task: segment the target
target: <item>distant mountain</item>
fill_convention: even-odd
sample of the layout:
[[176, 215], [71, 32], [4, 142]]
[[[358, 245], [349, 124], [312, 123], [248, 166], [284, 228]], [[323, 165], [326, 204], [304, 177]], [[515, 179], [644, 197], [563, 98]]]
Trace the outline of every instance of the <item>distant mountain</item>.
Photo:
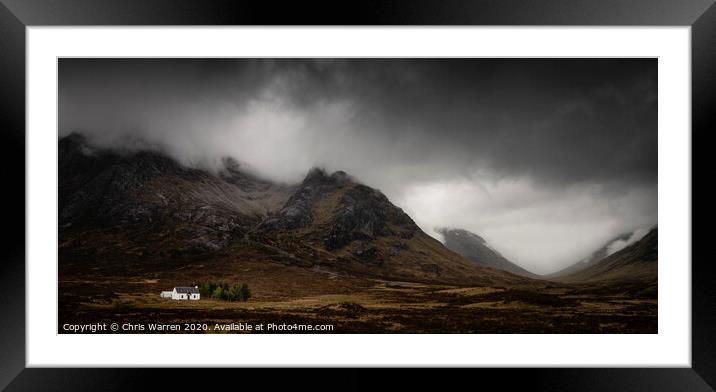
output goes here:
[[560, 281], [569, 282], [608, 281], [629, 281], [656, 282], [657, 278], [658, 250], [658, 232], [655, 227], [641, 239], [577, 272], [559, 278]]
[[461, 229], [440, 228], [436, 230], [444, 236], [444, 242], [446, 247], [451, 250], [483, 266], [506, 271], [519, 275], [534, 278], [539, 276], [522, 268], [511, 262], [494, 249], [480, 236], [469, 231]]
[[[389, 201], [381, 192], [360, 183], [344, 172], [327, 173], [321, 169], [312, 169], [301, 183], [292, 185], [276, 184], [249, 173], [234, 159], [225, 159], [217, 172], [186, 167], [157, 151], [120, 152], [94, 148], [80, 135], [73, 134], [59, 140], [59, 212], [60, 258], [76, 266], [93, 260], [114, 271], [126, 270], [130, 262], [137, 270], [150, 263], [157, 272], [170, 267], [177, 275], [183, 272], [182, 263], [217, 265], [213, 260], [228, 260], [226, 266], [236, 269], [244, 262], [255, 267], [273, 262], [293, 267], [380, 279], [501, 286], [536, 284], [531, 280], [475, 263], [450, 250], [421, 230], [408, 215]], [[219, 268], [201, 273], [218, 276], [224, 272]], [[288, 270], [279, 270], [285, 278]]]
[[564, 277], [572, 275], [596, 264], [605, 258], [631, 244], [643, 238], [651, 229], [636, 229], [636, 231], [624, 233], [607, 241], [604, 245], [584, 258], [572, 265], [559, 271], [543, 276], [547, 279], [554, 280], [559, 280]]
[[611, 245], [618, 241], [627, 241], [632, 235], [632, 233], [624, 233], [608, 241], [600, 248], [593, 252], [588, 256], [571, 265], [568, 267], [553, 273], [544, 276], [545, 278], [554, 279], [570, 275], [587, 268], [595, 264], [605, 258], [611, 253], [610, 248]]

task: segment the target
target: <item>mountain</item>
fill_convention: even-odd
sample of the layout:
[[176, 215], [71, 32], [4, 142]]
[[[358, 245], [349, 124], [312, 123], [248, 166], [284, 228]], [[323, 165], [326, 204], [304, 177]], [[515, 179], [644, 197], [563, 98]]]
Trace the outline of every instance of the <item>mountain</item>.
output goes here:
[[647, 233], [643, 238], [608, 256], [584, 269], [560, 278], [559, 281], [570, 282], [607, 281], [630, 281], [657, 282], [658, 252], [658, 232], [655, 227]]
[[469, 231], [461, 229], [440, 228], [436, 230], [444, 236], [444, 242], [446, 247], [451, 250], [483, 266], [506, 271], [519, 275], [533, 278], [537, 278], [538, 276], [522, 268], [511, 262], [494, 249], [480, 236]]
[[120, 235], [136, 231], [144, 233], [147, 241], [158, 240], [157, 249], [162, 249], [161, 242], [173, 251], [202, 251], [215, 250], [225, 247], [233, 237], [242, 235], [287, 200], [293, 188], [285, 185], [277, 185], [240, 171], [238, 162], [225, 158], [223, 168], [215, 174], [202, 170], [184, 167], [172, 159], [156, 151], [122, 152], [92, 148], [81, 135], [72, 134], [59, 140], [59, 220], [61, 241], [64, 234], [98, 232], [121, 228]]
[[555, 279], [574, 274], [595, 264], [605, 258], [610, 254], [610, 245], [618, 241], [626, 241], [634, 234], [630, 233], [624, 233], [608, 241], [600, 248], [591, 253], [590, 255], [563, 269], [545, 276], [545, 278], [551, 279]]
[[130, 271], [170, 271], [181, 275], [189, 266], [200, 265], [202, 273], [216, 278], [234, 271], [245, 271], [249, 268], [263, 269], [267, 279], [291, 279], [292, 274], [333, 273], [376, 279], [501, 286], [514, 285], [534, 285], [533, 281], [475, 263], [450, 250], [421, 230], [413, 220], [379, 191], [360, 183], [344, 172], [327, 173], [321, 169], [312, 169], [300, 184], [277, 184], [250, 173], [233, 159], [224, 159], [221, 168], [215, 171], [186, 167], [158, 151], [115, 151], [92, 147], [81, 135], [73, 134], [59, 140], [59, 214], [60, 260], [80, 273], [88, 270], [75, 266], [95, 261], [95, 268], [126, 274]]
[[329, 174], [320, 169], [312, 169], [282, 208], [259, 225], [253, 236], [262, 243], [285, 250], [302, 259], [312, 260], [321, 266], [378, 278], [388, 278], [430, 282], [489, 284], [528, 283], [513, 275], [479, 266], [445, 247], [438, 241], [424, 233], [404, 211], [391, 203], [381, 192], [360, 183], [342, 171]]

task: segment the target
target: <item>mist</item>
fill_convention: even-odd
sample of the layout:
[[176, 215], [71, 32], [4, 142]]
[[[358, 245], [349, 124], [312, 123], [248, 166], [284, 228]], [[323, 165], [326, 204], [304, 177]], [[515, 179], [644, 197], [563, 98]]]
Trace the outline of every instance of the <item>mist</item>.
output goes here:
[[649, 232], [650, 228], [649, 227], [637, 228], [627, 239], [618, 239], [607, 245], [607, 255], [611, 255], [642, 239]]
[[213, 169], [228, 155], [255, 172], [274, 181], [299, 182], [313, 166], [348, 172], [362, 182], [381, 191], [406, 212], [429, 234], [439, 238], [436, 227], [464, 228], [480, 235], [508, 259], [533, 272], [549, 273], [575, 263], [615, 236], [657, 224], [657, 68], [655, 59], [59, 59], [59, 135], [82, 132], [95, 146], [135, 150], [147, 147], [164, 151], [185, 165]]

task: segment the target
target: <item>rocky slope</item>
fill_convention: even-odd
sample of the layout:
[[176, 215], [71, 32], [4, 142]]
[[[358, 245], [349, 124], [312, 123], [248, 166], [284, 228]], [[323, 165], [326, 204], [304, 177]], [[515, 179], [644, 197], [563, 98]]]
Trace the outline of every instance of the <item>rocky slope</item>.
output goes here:
[[460, 229], [440, 228], [436, 230], [443, 235], [445, 246], [449, 249], [483, 266], [510, 272], [519, 275], [533, 278], [537, 278], [538, 276], [511, 262], [497, 251], [490, 247], [486, 241], [478, 235], [466, 230]]
[[147, 244], [135, 243], [136, 247], [149, 249], [149, 244], [158, 249], [196, 252], [216, 250], [226, 247], [232, 238], [241, 236], [257, 224], [272, 211], [277, 209], [290, 195], [292, 188], [284, 185], [277, 185], [240, 171], [237, 162], [224, 159], [224, 167], [216, 174], [201, 170], [184, 167], [163, 154], [154, 151], [120, 152], [97, 149], [89, 146], [81, 135], [73, 134], [59, 140], [59, 218], [61, 246], [65, 240], [76, 239], [99, 231], [124, 235], [141, 230], [145, 238], [135, 238]]

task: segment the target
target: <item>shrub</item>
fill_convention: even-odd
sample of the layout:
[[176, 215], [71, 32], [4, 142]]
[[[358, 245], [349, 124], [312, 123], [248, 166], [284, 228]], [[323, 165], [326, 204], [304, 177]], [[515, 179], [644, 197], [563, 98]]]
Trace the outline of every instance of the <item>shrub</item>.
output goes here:
[[216, 287], [216, 285], [208, 282], [202, 282], [198, 284], [198, 288], [202, 297], [210, 297], [213, 293]]
[[243, 283], [239, 289], [238, 291], [239, 295], [240, 298], [244, 301], [248, 301], [252, 296], [252, 294], [247, 284]]
[[246, 301], [252, 297], [251, 291], [246, 283], [230, 286], [226, 283], [203, 282], [198, 284], [199, 290], [202, 297], [210, 297], [216, 299], [220, 299], [229, 301], [240, 300]]

